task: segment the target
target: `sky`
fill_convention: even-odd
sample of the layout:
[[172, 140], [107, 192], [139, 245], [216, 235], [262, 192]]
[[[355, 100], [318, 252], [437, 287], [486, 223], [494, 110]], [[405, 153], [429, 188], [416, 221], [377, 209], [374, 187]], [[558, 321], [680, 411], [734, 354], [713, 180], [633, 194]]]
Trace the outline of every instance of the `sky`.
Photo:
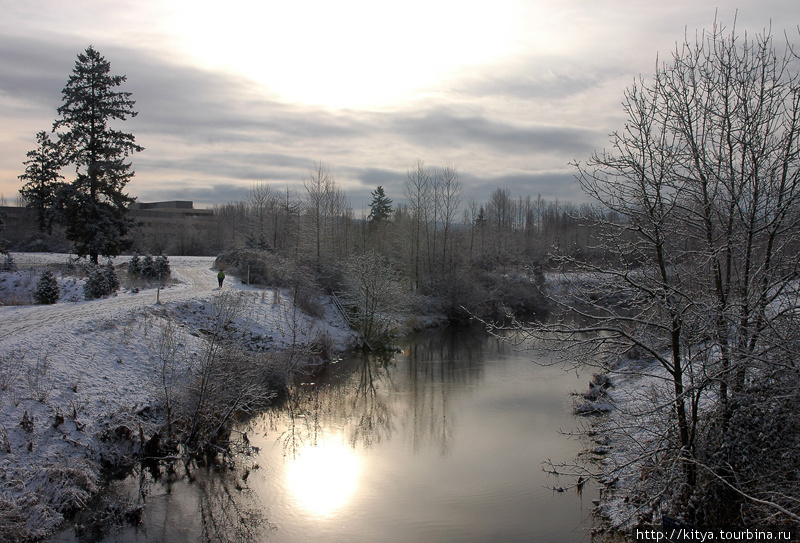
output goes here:
[[126, 190], [141, 201], [192, 200], [198, 208], [241, 200], [255, 183], [268, 183], [277, 190], [300, 190], [312, 166], [322, 162], [349, 196], [357, 213], [368, 204], [371, 192], [380, 184], [395, 202], [403, 201], [402, 184], [417, 159], [432, 168], [456, 167], [465, 197], [485, 201], [494, 189], [507, 188], [513, 196], [539, 195], [549, 200], [584, 202], [570, 162], [585, 160], [608, 144], [610, 132], [623, 128], [622, 94], [638, 77], [652, 77], [658, 60], [668, 59], [678, 43], [717, 23], [753, 35], [770, 27], [776, 39], [800, 43], [800, 4], [795, 0], [674, 0], [662, 3], [645, 0], [233, 0], [209, 2], [202, 0], [71, 0], [0, 0], [0, 194], [11, 204], [17, 197], [27, 152], [36, 147], [35, 133], [51, 129], [62, 101], [61, 93], [80, 53], [91, 45], [111, 63], [111, 73], [128, 77], [120, 89], [131, 92], [139, 115], [114, 127], [132, 133], [145, 150], [132, 158], [135, 175]]

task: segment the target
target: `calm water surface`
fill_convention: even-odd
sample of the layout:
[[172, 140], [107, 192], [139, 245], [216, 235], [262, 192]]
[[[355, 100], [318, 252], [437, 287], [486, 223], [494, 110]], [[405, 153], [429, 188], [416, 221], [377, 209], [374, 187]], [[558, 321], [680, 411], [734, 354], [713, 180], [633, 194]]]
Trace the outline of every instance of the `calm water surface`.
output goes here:
[[547, 487], [560, 484], [541, 469], [547, 459], [571, 461], [581, 449], [581, 443], [560, 433], [580, 426], [571, 413], [570, 391], [584, 389], [587, 377], [532, 362], [533, 353], [520, 351], [477, 332], [437, 332], [418, 335], [404, 343], [402, 352], [387, 358], [356, 357], [334, 364], [322, 374], [296, 387], [286, 405], [263, 415], [246, 428], [249, 441], [260, 449], [258, 455], [242, 459], [245, 467], [237, 472], [199, 473], [197, 479], [145, 483], [146, 514], [143, 525], [106, 536], [105, 541], [143, 542], [159, 541], [370, 542], [588, 542], [592, 491], [556, 493]]

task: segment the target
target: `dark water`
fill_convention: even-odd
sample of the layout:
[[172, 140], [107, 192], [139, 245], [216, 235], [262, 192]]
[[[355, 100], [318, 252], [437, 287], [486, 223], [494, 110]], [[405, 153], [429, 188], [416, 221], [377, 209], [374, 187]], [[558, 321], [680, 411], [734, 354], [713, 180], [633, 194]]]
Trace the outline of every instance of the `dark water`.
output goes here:
[[[244, 469], [200, 474], [194, 481], [148, 482], [143, 487], [147, 514], [139, 528], [127, 527], [105, 537], [104, 541], [142, 542], [147, 541], [392, 542], [588, 542], [592, 491], [559, 493], [548, 488], [571, 482], [554, 480], [542, 470], [545, 460], [572, 460], [581, 449], [580, 441], [560, 434], [581, 424], [571, 414], [570, 391], [584, 388], [587, 377], [532, 362], [532, 352], [519, 352], [478, 332], [426, 333], [405, 342], [402, 352], [387, 358], [356, 357], [333, 365], [294, 390], [286, 405], [260, 417], [246, 429], [249, 441], [260, 449], [259, 455], [243, 458]], [[125, 483], [140, 497], [138, 480]]]

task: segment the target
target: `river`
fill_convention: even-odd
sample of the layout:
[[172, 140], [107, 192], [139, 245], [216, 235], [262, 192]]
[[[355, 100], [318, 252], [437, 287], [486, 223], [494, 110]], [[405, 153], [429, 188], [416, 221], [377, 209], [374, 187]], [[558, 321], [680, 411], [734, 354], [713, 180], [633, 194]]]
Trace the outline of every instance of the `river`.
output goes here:
[[368, 542], [569, 542], [590, 541], [592, 489], [557, 492], [552, 487], [572, 485], [575, 481], [559, 481], [542, 470], [544, 461], [570, 461], [583, 449], [580, 440], [563, 435], [581, 425], [571, 413], [571, 391], [585, 389], [587, 377], [533, 360], [533, 352], [521, 351], [475, 330], [424, 332], [401, 342], [402, 351], [386, 357], [355, 356], [328, 366], [322, 373], [298, 383], [282, 406], [260, 416], [241, 429], [259, 453], [241, 456], [238, 470], [200, 470], [192, 481], [182, 478], [151, 480], [146, 475], [119, 484], [131, 492], [131, 499], [147, 502], [142, 525], [115, 529], [100, 540], [108, 542], [153, 542], [248, 541], [285, 543]]

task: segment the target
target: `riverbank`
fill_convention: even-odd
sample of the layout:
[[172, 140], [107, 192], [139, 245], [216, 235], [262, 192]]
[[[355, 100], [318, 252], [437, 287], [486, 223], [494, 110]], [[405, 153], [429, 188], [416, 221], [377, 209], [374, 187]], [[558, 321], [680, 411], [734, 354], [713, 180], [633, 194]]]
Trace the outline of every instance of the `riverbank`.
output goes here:
[[[4, 305], [0, 310], [0, 539], [12, 541], [38, 540], [53, 532], [73, 511], [83, 508], [102, 486], [104, 471], [142, 452], [145, 441], [162, 429], [165, 419], [163, 400], [165, 331], [169, 329], [181, 362], [192, 366], [203, 356], [209, 331], [216, 316], [214, 302], [221, 294], [232, 293], [243, 304], [233, 323], [237, 344], [248, 353], [293, 352], [294, 370], [352, 347], [358, 339], [328, 300], [320, 299], [321, 314], [313, 318], [296, 307], [288, 290], [251, 288], [230, 276], [218, 290], [212, 258], [186, 257], [171, 260], [175, 283], [164, 289], [123, 289], [114, 297], [84, 302], [80, 293], [83, 279], [63, 273], [58, 278], [62, 293], [60, 302], [50, 306]], [[23, 305], [25, 293], [34, 287], [42, 269], [66, 262], [67, 255], [14, 254], [17, 270], [0, 273], [1, 299]]]

